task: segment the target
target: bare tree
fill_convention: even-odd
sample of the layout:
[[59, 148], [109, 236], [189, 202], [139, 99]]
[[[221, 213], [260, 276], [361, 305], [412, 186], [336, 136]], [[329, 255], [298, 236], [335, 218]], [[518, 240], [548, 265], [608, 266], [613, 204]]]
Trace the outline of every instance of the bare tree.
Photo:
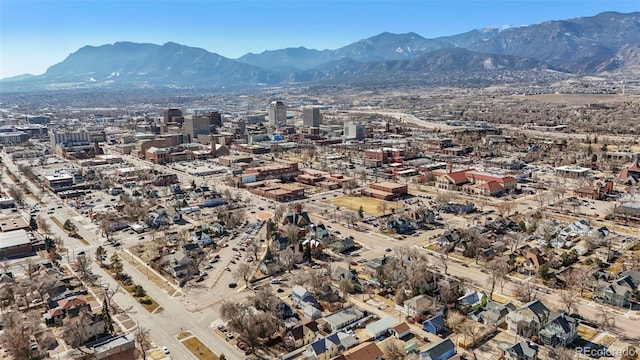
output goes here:
[[490, 288], [490, 294], [489, 299], [492, 299], [494, 291], [496, 285], [502, 281], [506, 280], [508, 269], [507, 259], [501, 258], [496, 258], [486, 264], [489, 274], [488, 284]]
[[26, 201], [26, 197], [24, 192], [21, 188], [14, 184], [12, 184], [8, 189], [8, 194], [14, 201], [16, 205], [21, 208], [25, 205]]
[[36, 218], [37, 225], [40, 232], [44, 234], [48, 234], [51, 233], [51, 229], [50, 226], [42, 216], [38, 215]]
[[497, 210], [501, 217], [508, 217], [513, 209], [515, 205], [512, 201], [506, 200], [505, 200], [496, 206], [496, 210]]
[[299, 239], [300, 235], [300, 230], [296, 225], [292, 224], [288, 224], [281, 228], [282, 231], [284, 236], [288, 239], [290, 244], [296, 244]]
[[2, 334], [3, 346], [17, 359], [30, 359], [40, 355], [38, 349], [32, 349], [30, 339], [34, 335], [38, 332], [41, 322], [40, 315], [35, 311], [31, 311], [24, 314], [17, 312], [8, 312], [3, 315], [3, 325], [4, 329]]
[[579, 299], [573, 291], [569, 290], [560, 290], [560, 299], [566, 308], [568, 313], [570, 313], [574, 312], [577, 306]]
[[90, 270], [89, 270], [91, 262], [91, 258], [87, 256], [84, 254], [80, 255], [77, 255], [75, 261], [76, 259], [77, 271], [81, 272], [81, 277], [86, 278]]
[[377, 205], [376, 210], [383, 215], [386, 215], [386, 213], [388, 209], [388, 204], [385, 202], [387, 201], [382, 201]]
[[147, 351], [151, 348], [152, 344], [148, 329], [145, 328], [138, 325], [138, 326], [134, 334], [134, 340], [137, 345], [143, 360], [146, 360], [147, 356]]
[[406, 357], [406, 352], [403, 345], [401, 341], [395, 339], [391, 339], [386, 342], [383, 349], [385, 356], [383, 357], [387, 360], [404, 360]]
[[611, 330], [615, 329], [615, 314], [611, 308], [607, 306], [600, 306], [599, 308], [599, 312], [600, 326], [604, 329]]
[[514, 289], [514, 295], [520, 302], [526, 303], [535, 300], [537, 296], [537, 287], [530, 280], [521, 284]]
[[256, 309], [275, 315], [277, 311], [280, 300], [276, 295], [276, 294], [271, 286], [267, 284], [259, 289], [255, 294], [252, 299], [253, 304]]
[[252, 267], [248, 264], [244, 262], [240, 263], [233, 275], [236, 280], [241, 279], [243, 279], [247, 286], [248, 287], [249, 286], [249, 282], [248, 282], [251, 277], [253, 272]]
[[281, 204], [277, 206], [274, 211], [273, 220], [276, 225], [276, 226], [280, 225], [286, 211], [286, 206], [285, 206]]
[[278, 253], [278, 259], [281, 265], [289, 272], [291, 272], [291, 271], [295, 265], [295, 255], [294, 251], [290, 248], [286, 248], [286, 249]]

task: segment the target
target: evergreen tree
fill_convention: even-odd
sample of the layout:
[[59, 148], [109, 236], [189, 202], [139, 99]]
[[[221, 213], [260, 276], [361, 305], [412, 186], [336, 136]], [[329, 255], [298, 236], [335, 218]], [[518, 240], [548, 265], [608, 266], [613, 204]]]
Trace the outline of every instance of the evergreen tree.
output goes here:
[[112, 334], [114, 331], [113, 320], [111, 316], [108, 304], [107, 298], [105, 296], [103, 303], [103, 311], [104, 331], [105, 333]]
[[307, 244], [304, 246], [303, 257], [304, 260], [310, 262], [312, 261], [311, 249], [310, 244], [308, 241]]
[[33, 231], [38, 230], [38, 225], [35, 216], [31, 215], [29, 225], [30, 230]]

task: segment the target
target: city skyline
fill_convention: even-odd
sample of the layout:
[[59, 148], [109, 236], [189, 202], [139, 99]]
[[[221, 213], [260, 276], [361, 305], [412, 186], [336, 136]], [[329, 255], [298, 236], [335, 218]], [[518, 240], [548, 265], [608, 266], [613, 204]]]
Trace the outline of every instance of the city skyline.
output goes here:
[[637, 0], [623, 0], [614, 2], [594, 0], [554, 1], [513, 0], [407, 1], [281, 1], [219, 1], [195, 0], [186, 2], [145, 0], [129, 2], [122, 1], [84, 0], [50, 1], [32, 0], [3, 0], [0, 5], [0, 79], [28, 73], [36, 75], [44, 73], [47, 68], [63, 60], [70, 54], [85, 45], [97, 46], [122, 41], [162, 44], [170, 41], [203, 49], [234, 59], [246, 54], [299, 46], [316, 49], [335, 49], [384, 32], [401, 33], [414, 32], [426, 38], [439, 37], [492, 26], [521, 26], [548, 21], [595, 15], [604, 11], [632, 12], [640, 10]]

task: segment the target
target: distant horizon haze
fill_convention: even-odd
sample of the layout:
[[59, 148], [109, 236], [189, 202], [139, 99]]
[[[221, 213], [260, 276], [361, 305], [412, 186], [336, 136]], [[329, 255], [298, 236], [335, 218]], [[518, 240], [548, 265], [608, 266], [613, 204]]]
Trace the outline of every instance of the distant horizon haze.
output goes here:
[[163, 44], [169, 42], [200, 48], [233, 59], [246, 54], [301, 46], [312, 49], [337, 49], [359, 40], [385, 32], [398, 33], [414, 32], [426, 38], [445, 36], [491, 27], [523, 26], [546, 21], [591, 16], [607, 11], [626, 13], [640, 11], [640, 2], [636, 0], [421, 0], [323, 0], [301, 1], [189, 0], [185, 1], [171, 0], [0, 0], [0, 79], [26, 74], [41, 75], [51, 66], [62, 61], [69, 55], [85, 45], [97, 46], [125, 41], [143, 43]]

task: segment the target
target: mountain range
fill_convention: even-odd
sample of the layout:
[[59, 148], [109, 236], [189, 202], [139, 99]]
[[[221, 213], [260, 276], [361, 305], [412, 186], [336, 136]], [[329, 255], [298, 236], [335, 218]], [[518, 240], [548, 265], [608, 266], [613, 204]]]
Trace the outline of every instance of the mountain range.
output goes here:
[[605, 12], [594, 16], [567, 20], [549, 21], [538, 24], [503, 29], [491, 28], [476, 30], [450, 36], [428, 39], [415, 33], [395, 34], [386, 32], [334, 50], [316, 50], [303, 47], [269, 50], [257, 54], [249, 53], [237, 59], [230, 59], [209, 51], [170, 42], [163, 45], [122, 42], [99, 46], [86, 46], [69, 55], [65, 60], [48, 68], [44, 74], [36, 76], [26, 75], [0, 80], [1, 91], [72, 87], [215, 87], [223, 87], [267, 85], [321, 81], [349, 81], [366, 78], [381, 81], [400, 77], [413, 78], [426, 77], [425, 74], [488, 74], [498, 71], [532, 71], [551, 70], [579, 74], [596, 74], [604, 71], [623, 70], [629, 66], [640, 64], [640, 12], [628, 13]]

